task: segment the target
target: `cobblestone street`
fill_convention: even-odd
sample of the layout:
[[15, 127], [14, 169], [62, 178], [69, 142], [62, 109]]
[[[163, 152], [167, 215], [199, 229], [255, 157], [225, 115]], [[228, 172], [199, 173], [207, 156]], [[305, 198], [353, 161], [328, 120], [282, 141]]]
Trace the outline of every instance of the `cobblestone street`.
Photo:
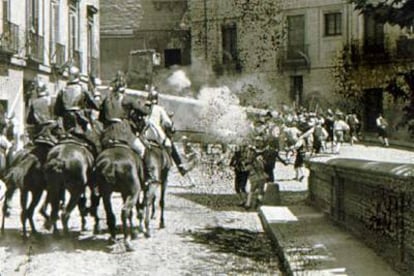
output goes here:
[[[141, 235], [133, 244], [135, 252], [125, 253], [121, 243], [109, 246], [106, 233], [93, 238], [90, 231], [80, 233], [78, 211], [74, 211], [70, 221], [74, 237], [55, 240], [50, 234], [44, 232], [39, 240], [31, 239], [25, 244], [21, 241], [19, 232], [21, 228], [19, 220], [18, 194], [15, 195], [11, 218], [6, 221], [6, 233], [0, 244], [0, 275], [7, 275], [233, 275], [250, 275], [254, 274], [279, 275], [278, 261], [268, 239], [263, 232], [258, 216], [255, 212], [247, 212], [238, 206], [237, 198], [233, 195], [231, 171], [225, 170], [208, 178], [197, 169], [191, 173], [197, 185], [190, 189], [188, 180], [179, 176], [175, 168], [171, 171], [166, 205], [166, 229], [158, 229], [158, 220], [151, 221], [153, 236], [147, 240]], [[120, 224], [119, 196], [115, 195], [117, 223]], [[43, 222], [38, 214], [37, 223], [40, 229]], [[92, 226], [93, 222], [90, 218], [88, 225]], [[102, 206], [101, 217], [105, 218]], [[101, 226], [106, 229], [104, 219]]]
[[[151, 221], [153, 235], [149, 240], [141, 236], [132, 244], [137, 251], [130, 253], [125, 253], [121, 243], [109, 246], [107, 233], [92, 237], [91, 231], [79, 233], [80, 225], [78, 210], [74, 212], [70, 221], [74, 237], [56, 239], [44, 231], [41, 239], [31, 239], [25, 244], [21, 241], [20, 232], [18, 194], [15, 195], [11, 218], [6, 221], [6, 233], [0, 243], [0, 275], [157, 275], [249, 275], [256, 274], [279, 275], [278, 261], [269, 240], [265, 235], [256, 212], [248, 212], [237, 206], [238, 200], [234, 194], [231, 168], [224, 166], [220, 167], [213, 164], [206, 164], [195, 168], [190, 174], [196, 186], [192, 187], [189, 179], [180, 177], [175, 167], [171, 171], [166, 204], [166, 229], [158, 229], [156, 220]], [[359, 145], [350, 146], [345, 144], [340, 155], [325, 154], [314, 158], [323, 159], [342, 157], [413, 163], [413, 152], [396, 149]], [[294, 176], [294, 168], [277, 163], [276, 168], [276, 177], [283, 191], [307, 190], [306, 180], [301, 183], [291, 180]], [[120, 197], [115, 194], [117, 221], [120, 225], [119, 213]], [[43, 221], [37, 214], [36, 221], [40, 229]], [[91, 229], [93, 221], [90, 217], [88, 224]], [[102, 207], [100, 217], [106, 218]], [[105, 220], [101, 225], [106, 229]]]

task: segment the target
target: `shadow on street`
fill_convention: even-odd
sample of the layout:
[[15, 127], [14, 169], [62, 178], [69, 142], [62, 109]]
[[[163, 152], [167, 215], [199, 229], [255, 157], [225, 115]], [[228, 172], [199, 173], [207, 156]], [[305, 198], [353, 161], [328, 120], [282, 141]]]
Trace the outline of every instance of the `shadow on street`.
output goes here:
[[279, 271], [279, 261], [270, 241], [265, 233], [260, 232], [260, 233], [247, 230], [217, 227], [212, 228], [207, 228], [200, 231], [183, 234], [186, 235], [190, 235], [193, 240], [192, 242], [206, 245], [213, 251], [219, 253], [234, 254], [243, 257], [252, 259], [255, 263], [255, 267], [245, 267], [241, 270], [239, 272], [244, 274], [250, 271], [254, 271], [256, 273], [268, 273], [272, 271]]

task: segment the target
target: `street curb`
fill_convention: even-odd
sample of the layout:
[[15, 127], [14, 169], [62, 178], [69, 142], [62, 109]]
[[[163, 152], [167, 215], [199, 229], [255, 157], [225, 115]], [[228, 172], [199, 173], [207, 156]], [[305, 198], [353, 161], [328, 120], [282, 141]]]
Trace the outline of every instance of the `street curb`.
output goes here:
[[376, 254], [376, 252], [346, 230], [334, 225], [323, 213], [310, 206], [261, 206], [258, 213], [263, 229], [272, 242], [280, 261], [280, 268], [287, 276], [318, 275], [367, 275], [386, 276], [399, 275], [388, 263]]
[[261, 221], [263, 228], [265, 232], [272, 242], [272, 244], [274, 247], [278, 256], [280, 262], [281, 270], [288, 276], [293, 276], [293, 273], [291, 269], [290, 264], [286, 255], [285, 256], [285, 251], [280, 243], [279, 244], [280, 237], [277, 237], [277, 234], [274, 233], [271, 228], [270, 225], [267, 220], [265, 215], [262, 210], [263, 205], [258, 211], [258, 215]]

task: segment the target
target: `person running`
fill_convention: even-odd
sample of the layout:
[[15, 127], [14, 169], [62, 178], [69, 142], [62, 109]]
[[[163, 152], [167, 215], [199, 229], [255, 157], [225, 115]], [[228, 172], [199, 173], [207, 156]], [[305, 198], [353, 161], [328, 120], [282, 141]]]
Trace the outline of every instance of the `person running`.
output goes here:
[[360, 122], [356, 114], [355, 110], [354, 110], [349, 114], [347, 115], [346, 120], [350, 128], [349, 132], [350, 136], [350, 144], [352, 145], [355, 143], [353, 142], [358, 142], [358, 134]]
[[339, 154], [341, 146], [344, 141], [344, 138], [345, 132], [349, 131], [349, 126], [344, 120], [344, 116], [342, 112], [338, 111], [337, 111], [335, 115], [335, 119], [333, 128], [334, 134], [334, 154]]
[[239, 198], [240, 202], [239, 206], [245, 206], [247, 198], [247, 193], [246, 189], [247, 183], [249, 176], [249, 171], [246, 165], [248, 156], [247, 155], [247, 145], [241, 145], [236, 147], [234, 153], [230, 161], [230, 165], [234, 170], [235, 177], [234, 182], [235, 191]]
[[383, 146], [387, 147], [389, 146], [388, 135], [388, 123], [381, 113], [380, 112], [376, 120], [376, 121], [378, 136]]

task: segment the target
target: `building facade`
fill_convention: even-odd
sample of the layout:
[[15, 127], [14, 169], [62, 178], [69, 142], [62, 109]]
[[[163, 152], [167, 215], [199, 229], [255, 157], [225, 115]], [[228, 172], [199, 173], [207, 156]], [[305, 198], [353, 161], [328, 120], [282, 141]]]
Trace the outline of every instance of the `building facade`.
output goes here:
[[190, 54], [190, 33], [187, 25], [185, 21], [187, 10], [187, 0], [121, 0], [117, 1], [101, 0], [101, 6], [102, 10], [101, 39], [102, 75], [102, 80], [110, 80], [115, 74], [119, 70], [127, 72], [129, 64], [129, 52], [136, 50], [152, 49], [161, 55], [161, 68], [167, 68], [173, 65], [187, 65], [191, 63]]
[[395, 73], [395, 68], [408, 67], [413, 65], [414, 50], [412, 36], [408, 31], [386, 24], [379, 24], [372, 18], [363, 15], [345, 0], [325, 0], [311, 1], [305, 0], [251, 1], [189, 0], [189, 14], [191, 31], [193, 59], [206, 59], [218, 73], [226, 72], [239, 74], [243, 76], [250, 74], [260, 74], [275, 87], [274, 98], [283, 97], [284, 101], [297, 106], [304, 105], [311, 109], [331, 107], [335, 106], [345, 108], [342, 96], [338, 94], [338, 63], [347, 66], [347, 76], [362, 94], [361, 101], [362, 105], [358, 106], [366, 130], [374, 130], [376, 116], [381, 112], [393, 120], [392, 125], [396, 125], [401, 115], [401, 107], [389, 102], [384, 89], [387, 85], [385, 76]]
[[23, 0], [19, 1], [9, 0], [2, 0], [0, 7], [1, 22], [0, 27], [0, 102], [4, 111], [8, 117], [13, 117], [16, 134], [24, 133], [25, 110], [30, 94], [31, 83], [36, 77], [46, 83], [52, 96], [65, 85], [65, 81], [61, 69], [64, 64], [74, 64], [80, 68], [83, 79], [87, 80], [89, 75], [99, 76], [99, 0]]

